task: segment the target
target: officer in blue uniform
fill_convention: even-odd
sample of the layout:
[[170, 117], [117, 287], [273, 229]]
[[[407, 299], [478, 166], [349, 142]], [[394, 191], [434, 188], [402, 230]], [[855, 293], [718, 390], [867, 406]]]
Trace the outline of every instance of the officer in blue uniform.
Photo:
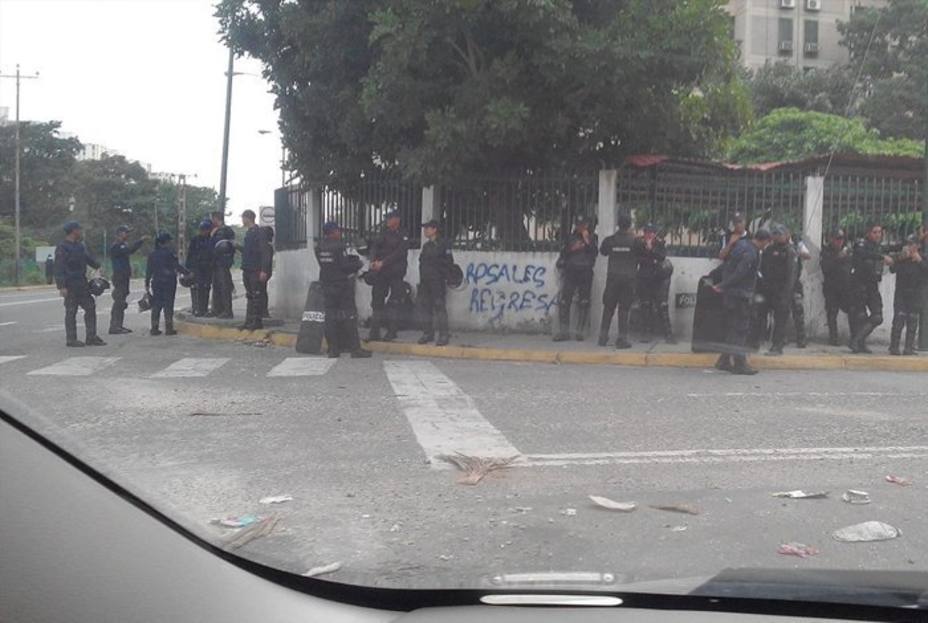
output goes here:
[[553, 337], [553, 342], [567, 341], [570, 328], [571, 305], [576, 294], [578, 315], [575, 337], [576, 341], [583, 341], [589, 322], [593, 270], [599, 249], [598, 238], [591, 230], [591, 220], [583, 215], [578, 215], [575, 221], [575, 227], [561, 251], [557, 265], [562, 271], [562, 284], [559, 299], [558, 329]]
[[233, 230], [224, 223], [223, 212], [216, 211], [211, 213], [211, 221], [213, 228], [210, 238], [212, 245], [213, 273], [212, 283], [213, 299], [213, 306], [210, 315], [222, 318], [229, 319], [233, 318], [232, 303], [232, 292], [234, 288], [231, 275], [231, 268], [234, 262], [235, 244], [235, 235]]
[[323, 293], [325, 317], [324, 328], [329, 358], [338, 358], [342, 352], [350, 352], [352, 358], [371, 358], [371, 352], [361, 347], [358, 333], [354, 283], [351, 276], [362, 268], [362, 262], [358, 256], [348, 254], [345, 243], [341, 240], [341, 230], [337, 223], [330, 221], [323, 225], [323, 239], [315, 249], [315, 254], [320, 266], [320, 281]]
[[[919, 310], [921, 289], [928, 284], [928, 259], [922, 256], [919, 247], [920, 240], [916, 234], [907, 238], [906, 244], [890, 269], [896, 276], [894, 300], [894, 311], [891, 332], [891, 342], [889, 350], [891, 355], [915, 355], [916, 336], [919, 325]], [[905, 328], [905, 343], [904, 350], [900, 352], [900, 342]]]
[[436, 329], [438, 335], [436, 346], [446, 346], [449, 342], [450, 336], [446, 303], [447, 281], [454, 263], [451, 242], [440, 234], [439, 223], [434, 219], [422, 224], [424, 236], [427, 240], [422, 245], [419, 258], [420, 280], [418, 295], [420, 297], [423, 316], [424, 333], [418, 340], [419, 345], [434, 341]]
[[[73, 221], [64, 225], [65, 238], [56, 247], [54, 263], [56, 286], [64, 299], [65, 317], [66, 343], [68, 347], [101, 346], [106, 344], [97, 334], [95, 299], [90, 292], [86, 272], [88, 266], [98, 270], [101, 266], [89, 253], [82, 241], [82, 231], [79, 223]], [[84, 310], [85, 342], [77, 340], [76, 316], [78, 306]]]
[[[380, 237], [372, 244], [370, 269], [374, 274], [371, 297], [372, 315], [368, 341], [394, 341], [398, 334], [401, 306], [406, 293], [404, 279], [407, 270], [409, 242], [407, 236], [400, 230], [401, 222], [400, 213], [393, 211], [386, 215], [386, 226]], [[381, 329], [386, 319], [387, 332], [381, 339]]]
[[197, 317], [206, 316], [208, 312], [209, 300], [212, 278], [212, 246], [210, 238], [212, 224], [209, 219], [205, 219], [199, 223], [197, 235], [192, 238], [188, 246], [188, 252], [185, 261], [185, 267], [194, 274], [195, 282], [191, 289], [192, 307], [193, 315]]
[[626, 214], [620, 214], [617, 219], [618, 231], [604, 239], [600, 248], [600, 254], [608, 258], [607, 276], [603, 296], [603, 312], [598, 342], [599, 346], [606, 346], [613, 317], [618, 309], [618, 335], [615, 345], [616, 349], [627, 349], [632, 347], [628, 339], [629, 313], [635, 297], [637, 260], [634, 250], [636, 238], [631, 229], [631, 218]]
[[246, 229], [244, 240], [241, 265], [247, 302], [245, 322], [240, 328], [247, 330], [263, 329], [262, 314], [264, 301], [267, 297], [267, 283], [271, 270], [272, 259], [266, 239], [266, 233], [264, 229], [256, 224], [256, 215], [254, 211], [247, 209], [242, 213], [242, 222]]
[[109, 330], [109, 335], [131, 333], [130, 329], [124, 327], [124, 319], [125, 311], [128, 306], [126, 300], [129, 294], [129, 284], [131, 277], [131, 271], [130, 256], [137, 251], [149, 237], [144, 236], [135, 242], [130, 244], [128, 241], [131, 230], [127, 225], [121, 225], [116, 230], [116, 240], [110, 249], [112, 271], [113, 297]]
[[893, 259], [884, 253], [882, 246], [883, 233], [882, 226], [876, 222], [868, 227], [866, 236], [855, 244], [852, 255], [852, 308], [853, 332], [849, 346], [853, 353], [873, 353], [866, 345], [866, 339], [883, 321], [883, 304], [880, 288], [884, 267], [893, 265]]
[[174, 302], [177, 284], [177, 274], [189, 272], [180, 265], [176, 254], [171, 244], [172, 236], [166, 232], [160, 232], [156, 238], [155, 250], [148, 257], [145, 281], [146, 292], [150, 292], [152, 300], [150, 336], [162, 335], [159, 328], [161, 312], [164, 313], [165, 335], [177, 335], [173, 325]]

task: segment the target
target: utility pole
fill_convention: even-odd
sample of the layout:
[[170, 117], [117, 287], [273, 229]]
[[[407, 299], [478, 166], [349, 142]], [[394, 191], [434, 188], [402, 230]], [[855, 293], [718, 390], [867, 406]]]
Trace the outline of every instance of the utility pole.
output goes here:
[[15, 150], [14, 197], [15, 213], [14, 220], [15, 226], [14, 284], [19, 285], [20, 281], [21, 227], [20, 223], [21, 207], [21, 187], [20, 183], [21, 163], [21, 141], [20, 118], [20, 83], [22, 79], [37, 79], [40, 74], [28, 75], [21, 75], [20, 64], [16, 64], [16, 73], [12, 75], [0, 74], [0, 78], [15, 78]]
[[232, 93], [234, 57], [234, 52], [230, 46], [228, 59], [226, 95], [224, 129], [223, 140], [220, 183], [219, 196], [219, 209], [222, 213], [223, 223], [225, 218], [226, 204], [227, 177], [230, 131]]
[[186, 174], [179, 174], [178, 178], [180, 186], [179, 195], [179, 202], [177, 216], [177, 233], [178, 241], [177, 250], [180, 260], [184, 262], [187, 247], [186, 240], [187, 227], [186, 222], [186, 214], [187, 210], [186, 197]]

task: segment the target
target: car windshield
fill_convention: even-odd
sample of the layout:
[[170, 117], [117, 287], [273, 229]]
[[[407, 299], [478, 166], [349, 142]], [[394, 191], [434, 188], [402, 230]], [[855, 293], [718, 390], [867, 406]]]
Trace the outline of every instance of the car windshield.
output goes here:
[[0, 0], [0, 401], [15, 417], [206, 541], [237, 555], [290, 573], [353, 585], [399, 588], [576, 588], [588, 591], [713, 594], [717, 581], [770, 573], [796, 589], [776, 598], [867, 602], [871, 597], [830, 591], [831, 572], [857, 571], [892, 587], [898, 572], [928, 572], [928, 232], [928, 72], [928, 3], [909, 0], [387, 0]]

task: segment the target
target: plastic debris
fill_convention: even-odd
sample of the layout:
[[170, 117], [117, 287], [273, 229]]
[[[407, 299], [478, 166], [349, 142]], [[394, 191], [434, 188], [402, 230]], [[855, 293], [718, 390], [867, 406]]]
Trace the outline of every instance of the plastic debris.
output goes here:
[[281, 495], [269, 496], [260, 499], [259, 503], [267, 505], [284, 503], [290, 501], [294, 499], [292, 495], [286, 494]]
[[673, 505], [651, 505], [650, 507], [657, 510], [687, 514], [692, 515], [697, 515], [702, 514], [700, 510], [692, 506], [685, 504], [675, 504]]
[[829, 493], [828, 491], [814, 492], [808, 492], [801, 490], [777, 492], [770, 495], [779, 498], [802, 499], [820, 499], [827, 498]]
[[270, 534], [278, 521], [277, 517], [272, 516], [261, 519], [257, 522], [237, 532], [226, 541], [225, 545], [231, 549], [237, 549], [256, 539]]
[[261, 519], [254, 515], [240, 515], [242, 516], [237, 516], [222, 518], [215, 518], [211, 520], [211, 523], [230, 528], [244, 528], [257, 522]]
[[673, 532], [682, 532], [687, 530], [689, 526], [683, 525], [678, 525], [674, 526], [671, 526], [670, 529]]
[[456, 482], [466, 485], [476, 485], [490, 472], [509, 468], [519, 455], [508, 457], [483, 457], [469, 456], [458, 452], [453, 455], [440, 455], [436, 457], [455, 466], [465, 474]]
[[393, 533], [398, 532], [399, 532], [401, 528], [399, 524], [395, 523], [390, 527], [389, 532]]
[[910, 479], [893, 475], [887, 475], [885, 478], [886, 482], [903, 486], [908, 486], [912, 484]]
[[453, 560], [454, 556], [450, 554], [443, 554], [438, 556], [439, 559], [443, 561], [448, 561]]
[[330, 564], [314, 567], [302, 574], [305, 577], [314, 577], [338, 571], [341, 567], [341, 562], [334, 562]]
[[633, 502], [617, 502], [605, 497], [589, 495], [589, 499], [595, 504], [605, 509], [623, 512], [632, 512], [637, 508], [637, 504]]
[[777, 550], [777, 554], [795, 556], [802, 558], [818, 555], [820, 551], [814, 547], [795, 542], [791, 542], [789, 543], [781, 544]]
[[565, 509], [561, 511], [561, 514], [568, 516], [576, 516], [578, 511], [574, 508], [565, 508]]
[[868, 492], [860, 490], [852, 490], [848, 489], [842, 496], [843, 501], [850, 504], [861, 505], [870, 504], [871, 500]]
[[889, 540], [896, 538], [901, 535], [901, 531], [891, 525], [878, 521], [868, 521], [836, 530], [832, 535], [834, 539], [843, 542], [867, 542]]

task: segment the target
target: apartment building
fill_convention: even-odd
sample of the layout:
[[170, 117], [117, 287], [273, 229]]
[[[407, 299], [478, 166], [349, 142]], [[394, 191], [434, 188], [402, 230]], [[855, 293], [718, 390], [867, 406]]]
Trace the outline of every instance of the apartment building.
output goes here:
[[742, 62], [749, 68], [758, 68], [769, 62], [785, 61], [799, 68], [825, 68], [848, 61], [848, 50], [840, 45], [839, 22], [849, 20], [853, 12], [861, 8], [886, 6], [888, 0], [731, 0], [726, 7], [732, 17], [734, 37], [740, 49]]

